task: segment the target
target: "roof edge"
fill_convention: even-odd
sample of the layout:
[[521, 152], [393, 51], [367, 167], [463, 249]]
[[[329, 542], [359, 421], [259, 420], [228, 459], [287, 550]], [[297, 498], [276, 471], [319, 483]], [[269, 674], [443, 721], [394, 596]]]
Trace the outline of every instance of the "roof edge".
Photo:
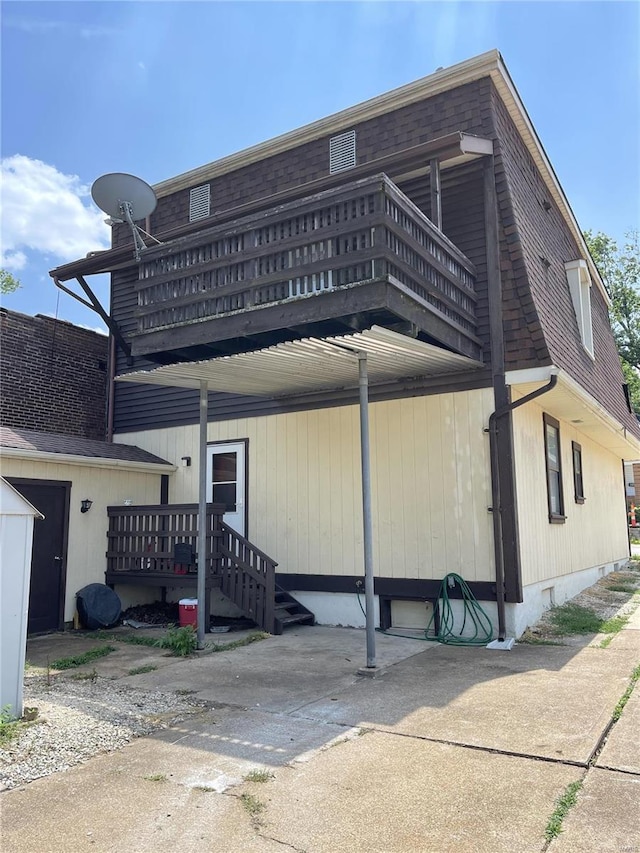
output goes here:
[[563, 385], [569, 393], [589, 409], [605, 428], [617, 437], [637, 454], [640, 450], [640, 437], [608, 410], [591, 394], [564, 369], [553, 365], [548, 365], [541, 367], [521, 370], [507, 371], [505, 378], [506, 383], [511, 386], [540, 382], [541, 385], [548, 381], [554, 372], [558, 377], [559, 384]]
[[348, 129], [350, 125], [363, 122], [386, 112], [391, 105], [395, 109], [405, 106], [423, 98], [432, 96], [489, 75], [492, 70], [497, 70], [501, 59], [499, 50], [493, 49], [489, 51], [377, 96], [316, 121], [257, 144], [153, 185], [153, 189], [159, 198], [245, 166], [252, 164], [267, 155], [272, 156], [278, 154], [327, 134]]
[[144, 473], [150, 473], [163, 474], [177, 472], [177, 466], [170, 463], [157, 463], [77, 455], [23, 448], [16, 448], [4, 446], [0, 448], [0, 453], [3, 458], [34, 460], [43, 462], [113, 469], [123, 468], [129, 471], [136, 471]]
[[592, 279], [598, 287], [608, 308], [612, 303], [601, 276], [592, 258], [579, 225], [554, 169], [502, 57], [497, 51], [497, 62], [495, 68], [491, 69], [490, 74], [498, 92], [541, 173], [551, 192], [552, 196], [584, 256]]

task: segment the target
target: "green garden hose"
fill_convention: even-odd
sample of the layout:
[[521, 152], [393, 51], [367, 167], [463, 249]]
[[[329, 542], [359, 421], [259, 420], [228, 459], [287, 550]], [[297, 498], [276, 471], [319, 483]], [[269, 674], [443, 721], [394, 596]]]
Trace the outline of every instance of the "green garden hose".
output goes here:
[[[442, 581], [433, 614], [425, 630], [425, 639], [451, 645], [486, 645], [493, 637], [493, 628], [490, 618], [474, 596], [465, 580], [459, 575], [455, 573], [449, 573]], [[449, 589], [454, 589], [457, 583], [460, 589], [463, 608], [462, 626], [457, 631], [453, 610], [449, 596]], [[467, 623], [468, 619], [473, 627], [473, 633], [468, 636], [463, 636]], [[435, 620], [439, 609], [439, 627], [436, 634], [435, 627]]]
[[[376, 630], [389, 636], [394, 636], [453, 645], [470, 646], [483, 646], [493, 639], [493, 628], [490, 618], [474, 596], [465, 580], [457, 573], [448, 573], [442, 581], [432, 616], [425, 629], [423, 637], [380, 628]], [[453, 610], [449, 596], [449, 590], [455, 588], [456, 583], [460, 588], [463, 611], [462, 625], [457, 631]], [[473, 626], [473, 635], [463, 636], [468, 619]], [[439, 617], [439, 627], [436, 633], [435, 628], [437, 613]], [[362, 612], [366, 615], [363, 607], [358, 592], [358, 599]]]

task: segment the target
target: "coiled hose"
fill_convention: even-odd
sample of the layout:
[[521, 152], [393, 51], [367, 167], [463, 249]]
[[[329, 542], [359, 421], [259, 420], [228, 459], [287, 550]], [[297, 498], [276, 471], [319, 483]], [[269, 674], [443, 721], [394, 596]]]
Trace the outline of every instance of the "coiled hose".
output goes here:
[[[483, 646], [493, 639], [493, 626], [490, 618], [474, 596], [465, 580], [457, 573], [449, 573], [442, 580], [432, 615], [422, 637], [379, 628], [375, 630], [387, 635], [460, 646]], [[463, 610], [462, 625], [457, 629], [452, 605], [449, 596], [449, 590], [454, 589], [457, 584], [460, 589]], [[463, 636], [468, 621], [473, 627], [468, 636]], [[365, 612], [358, 593], [358, 599], [363, 615]], [[438, 630], [435, 629], [437, 615]]]
[[[425, 639], [451, 645], [486, 645], [493, 637], [493, 628], [490, 618], [474, 596], [465, 580], [459, 575], [455, 573], [449, 573], [442, 581], [433, 614], [425, 630]], [[457, 631], [453, 610], [449, 596], [449, 590], [455, 588], [456, 584], [460, 587], [463, 610], [462, 626]], [[463, 636], [468, 619], [473, 627], [469, 636]], [[435, 631], [436, 617], [439, 609], [439, 618], [438, 632]], [[433, 633], [429, 634], [433, 625]]]

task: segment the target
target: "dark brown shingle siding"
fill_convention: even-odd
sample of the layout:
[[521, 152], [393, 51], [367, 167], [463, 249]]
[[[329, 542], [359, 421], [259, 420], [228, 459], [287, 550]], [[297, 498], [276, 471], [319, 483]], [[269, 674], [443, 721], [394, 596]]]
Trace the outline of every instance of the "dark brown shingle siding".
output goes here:
[[[499, 137], [500, 161], [506, 185], [500, 188], [502, 223], [512, 270], [504, 263], [503, 271], [512, 281], [505, 283], [505, 330], [507, 369], [516, 369], [551, 363], [565, 370], [612, 415], [640, 438], [638, 422], [628, 409], [622, 389], [623, 377], [610, 325], [606, 303], [596, 283], [590, 288], [595, 361], [589, 356], [582, 343], [565, 271], [564, 263], [585, 257], [551, 198], [542, 178], [499, 97], [494, 93], [496, 124]], [[506, 253], [503, 239], [503, 260]]]

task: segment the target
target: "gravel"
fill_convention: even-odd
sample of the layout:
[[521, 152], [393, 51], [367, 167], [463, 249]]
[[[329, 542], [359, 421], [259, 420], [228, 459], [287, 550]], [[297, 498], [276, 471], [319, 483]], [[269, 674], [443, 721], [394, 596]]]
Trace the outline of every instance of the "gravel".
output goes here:
[[94, 755], [122, 748], [134, 738], [170, 726], [203, 709], [205, 704], [184, 696], [169, 693], [147, 692], [119, 685], [109, 679], [79, 680], [64, 675], [48, 684], [46, 677], [29, 678], [25, 681], [24, 704], [38, 709], [37, 720], [23, 728], [21, 734], [0, 749], [0, 788], [12, 788], [87, 761]]

